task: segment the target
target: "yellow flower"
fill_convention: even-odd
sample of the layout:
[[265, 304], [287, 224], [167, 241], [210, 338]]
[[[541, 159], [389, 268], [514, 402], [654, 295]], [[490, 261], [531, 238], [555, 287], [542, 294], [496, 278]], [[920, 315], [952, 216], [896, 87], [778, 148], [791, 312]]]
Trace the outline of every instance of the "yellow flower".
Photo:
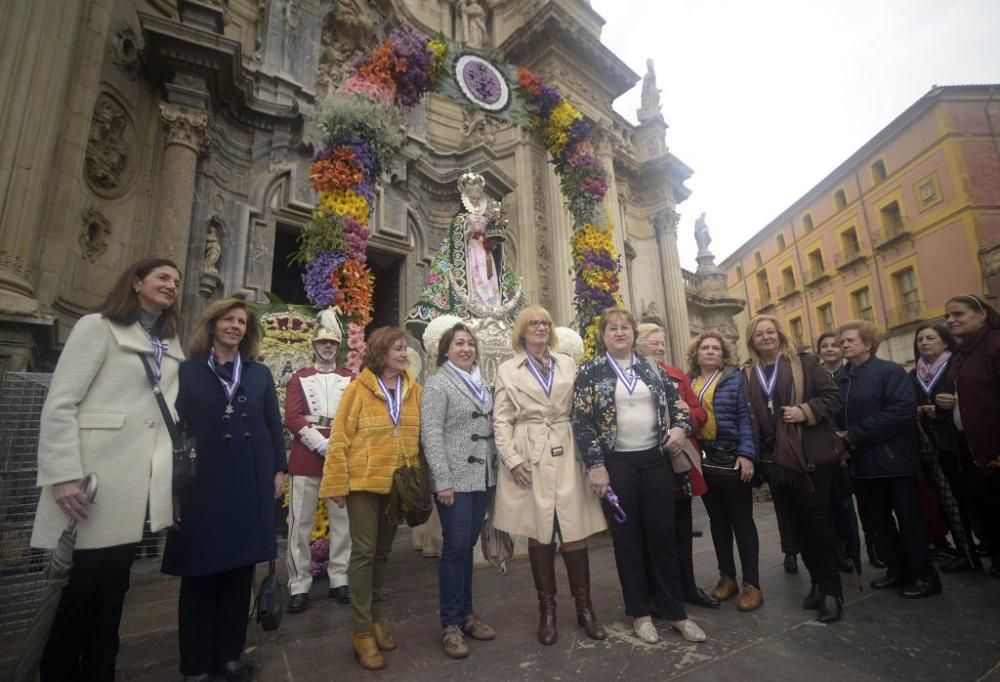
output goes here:
[[569, 140], [568, 130], [573, 123], [583, 118], [582, 113], [575, 108], [568, 100], [563, 99], [551, 112], [544, 133], [545, 144], [553, 154], [559, 154]]
[[348, 189], [331, 192], [320, 192], [318, 211], [320, 217], [326, 212], [352, 218], [362, 226], [366, 225], [369, 212], [368, 203], [364, 196], [357, 194], [353, 190]]

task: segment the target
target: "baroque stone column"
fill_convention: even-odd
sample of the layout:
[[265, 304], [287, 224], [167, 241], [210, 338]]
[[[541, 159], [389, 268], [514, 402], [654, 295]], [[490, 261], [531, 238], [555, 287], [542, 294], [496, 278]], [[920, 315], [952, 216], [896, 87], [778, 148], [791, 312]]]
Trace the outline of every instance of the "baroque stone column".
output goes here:
[[687, 366], [685, 359], [690, 340], [690, 326], [685, 292], [677, 242], [677, 227], [680, 215], [672, 208], [667, 208], [654, 215], [652, 221], [657, 240], [666, 310], [665, 315], [670, 346], [669, 350], [671, 363], [681, 367]]
[[207, 135], [208, 117], [207, 112], [163, 101], [160, 105], [161, 122], [165, 136], [165, 146], [160, 179], [160, 220], [149, 248], [150, 256], [171, 258], [187, 273], [186, 263], [190, 236], [197, 164], [200, 154], [207, 149]]

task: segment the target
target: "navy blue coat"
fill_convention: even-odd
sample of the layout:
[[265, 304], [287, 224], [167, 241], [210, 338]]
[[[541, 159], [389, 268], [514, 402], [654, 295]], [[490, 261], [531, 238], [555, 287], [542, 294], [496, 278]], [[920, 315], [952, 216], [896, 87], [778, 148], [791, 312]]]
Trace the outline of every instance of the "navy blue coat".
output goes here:
[[911, 382], [905, 370], [898, 364], [873, 356], [857, 369], [846, 363], [834, 376], [844, 402], [844, 408], [838, 418], [839, 429], [848, 431], [849, 440], [853, 447], [850, 457], [852, 475], [858, 478], [898, 477], [916, 474], [919, 468], [919, 443], [916, 422], [917, 402]]
[[168, 531], [162, 569], [165, 573], [183, 576], [205, 576], [251, 565], [276, 558], [274, 480], [276, 473], [287, 469], [282, 421], [272, 376], [266, 365], [244, 360], [242, 378], [233, 403], [234, 412], [228, 421], [223, 420], [227, 400], [221, 384], [207, 363], [207, 354], [184, 361], [180, 367], [177, 412], [196, 442], [199, 457], [195, 481], [180, 505], [181, 521], [179, 529]]
[[[726, 366], [723, 370], [723, 374], [714, 390], [713, 408], [717, 427], [715, 441], [734, 442], [738, 444], [737, 454], [756, 460], [756, 448], [751, 421], [751, 416], [747, 399], [745, 382], [742, 373], [732, 366]], [[693, 384], [695, 376], [689, 375]]]

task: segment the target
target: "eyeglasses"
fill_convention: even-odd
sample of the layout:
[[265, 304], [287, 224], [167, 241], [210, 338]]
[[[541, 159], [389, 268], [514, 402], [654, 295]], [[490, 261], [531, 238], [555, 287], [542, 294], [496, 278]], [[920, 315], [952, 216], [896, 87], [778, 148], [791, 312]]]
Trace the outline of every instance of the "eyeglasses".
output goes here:
[[532, 320], [528, 322], [529, 327], [536, 329], [548, 328], [552, 325], [548, 320]]

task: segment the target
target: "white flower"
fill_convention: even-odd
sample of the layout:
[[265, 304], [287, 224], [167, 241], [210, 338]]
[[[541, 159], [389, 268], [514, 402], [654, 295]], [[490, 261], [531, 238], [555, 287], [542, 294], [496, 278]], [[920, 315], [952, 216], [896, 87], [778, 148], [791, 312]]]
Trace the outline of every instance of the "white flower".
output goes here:
[[458, 316], [445, 314], [437, 317], [428, 324], [423, 334], [422, 341], [426, 352], [433, 358], [437, 358], [438, 347], [441, 337], [456, 324], [465, 322]]
[[555, 331], [558, 341], [556, 351], [570, 356], [578, 366], [584, 354], [584, 347], [582, 337], [574, 330], [567, 327], [556, 327]]

